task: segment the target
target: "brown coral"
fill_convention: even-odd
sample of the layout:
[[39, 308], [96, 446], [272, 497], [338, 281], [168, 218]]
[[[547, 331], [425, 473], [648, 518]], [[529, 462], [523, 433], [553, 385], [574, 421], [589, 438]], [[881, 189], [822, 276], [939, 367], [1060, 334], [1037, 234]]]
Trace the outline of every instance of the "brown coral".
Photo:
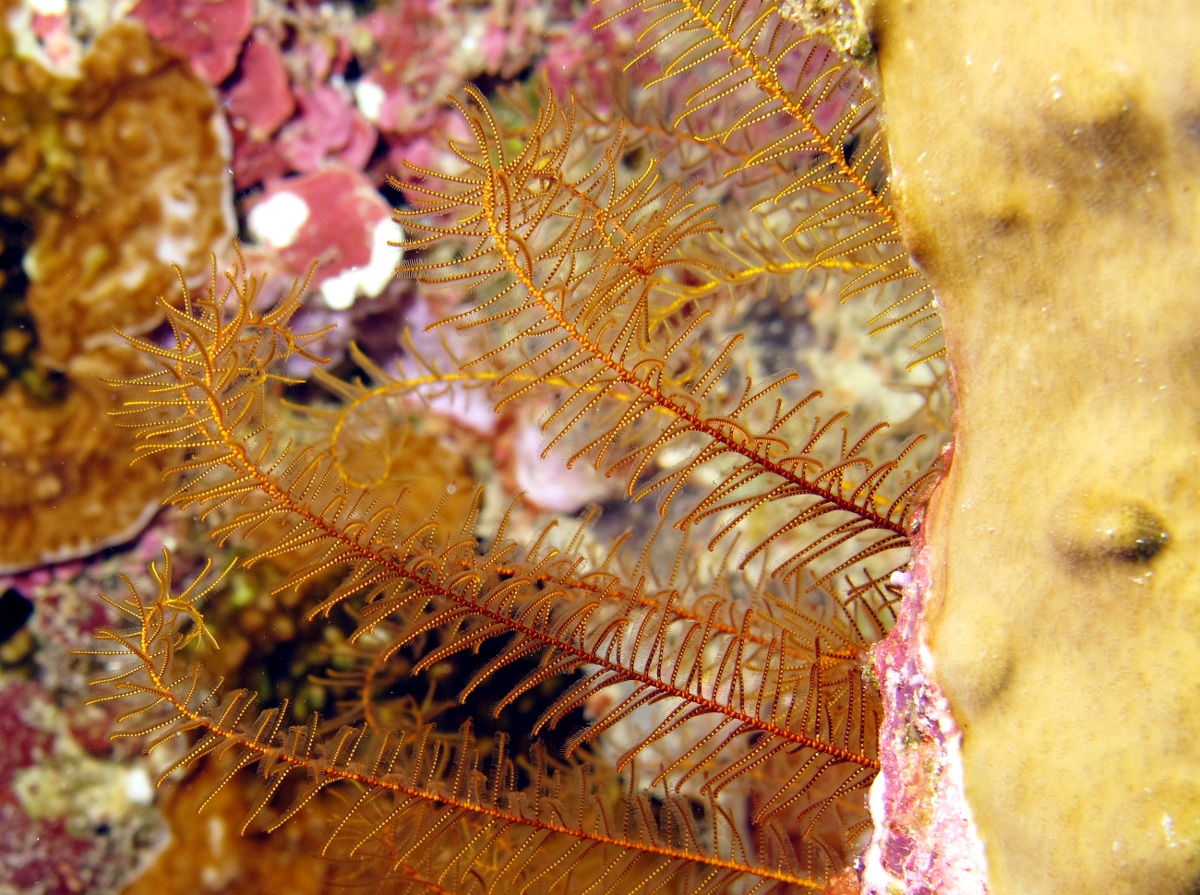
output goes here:
[[188, 276], [200, 274], [213, 247], [228, 240], [233, 227], [226, 141], [213, 93], [181, 62], [156, 46], [138, 25], [124, 22], [100, 34], [74, 74], [57, 74], [22, 53], [27, 42], [8, 32], [0, 33], [0, 245], [8, 261], [0, 288], [0, 410], [6, 423], [0, 436], [0, 569], [9, 570], [81, 554], [132, 535], [149, 515], [162, 487], [156, 463], [127, 469], [127, 436], [108, 420], [109, 397], [96, 376], [129, 376], [137, 364], [113, 331], [144, 332], [162, 320], [154, 300], [172, 287], [169, 263], [179, 264]]

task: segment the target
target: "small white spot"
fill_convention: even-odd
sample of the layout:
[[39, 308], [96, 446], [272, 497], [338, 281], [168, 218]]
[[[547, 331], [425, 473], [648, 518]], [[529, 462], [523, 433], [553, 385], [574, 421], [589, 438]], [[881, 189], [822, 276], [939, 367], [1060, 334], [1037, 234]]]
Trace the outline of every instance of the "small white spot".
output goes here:
[[353, 89], [354, 98], [359, 109], [368, 120], [373, 123], [378, 123], [386, 94], [382, 87], [368, 79], [364, 78], [355, 83]]
[[218, 816], [210, 816], [205, 825], [205, 830], [208, 847], [214, 854], [221, 854], [223, 845], [226, 837], [226, 827], [224, 821]]
[[55, 16], [66, 15], [68, 11], [68, 4], [67, 0], [29, 0], [29, 6], [34, 14], [49, 16]]
[[282, 191], [254, 206], [247, 216], [247, 225], [250, 232], [257, 240], [275, 248], [285, 248], [293, 243], [310, 214], [309, 206], [302, 198], [294, 193]]
[[125, 794], [127, 799], [131, 804], [144, 806], [152, 803], [154, 798], [154, 787], [150, 777], [144, 768], [135, 767], [127, 774], [125, 782]]
[[1173, 819], [1170, 815], [1164, 813], [1161, 821], [1169, 848], [1177, 848], [1179, 844], [1175, 833]]

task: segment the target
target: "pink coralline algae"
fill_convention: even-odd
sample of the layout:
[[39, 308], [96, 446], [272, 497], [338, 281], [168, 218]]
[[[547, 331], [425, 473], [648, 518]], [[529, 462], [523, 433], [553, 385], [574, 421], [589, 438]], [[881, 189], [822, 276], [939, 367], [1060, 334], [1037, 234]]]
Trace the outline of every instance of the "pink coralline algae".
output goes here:
[[961, 735], [945, 697], [933, 679], [932, 657], [924, 643], [921, 624], [930, 582], [922, 533], [915, 534], [913, 571], [896, 575], [905, 591], [895, 627], [874, 650], [874, 663], [884, 703], [884, 720], [880, 735], [881, 770], [871, 790], [870, 806], [875, 828], [871, 843], [863, 859], [862, 895], [987, 895], [985, 858], [964, 796], [960, 749]]
[[281, 179], [269, 185], [257, 202], [248, 210], [248, 227], [258, 240], [278, 251], [284, 270], [293, 275], [301, 275], [314, 258], [320, 263], [316, 285], [328, 307], [341, 310], [350, 306], [358, 296], [376, 297], [391, 280], [400, 252], [393, 245], [402, 235], [392, 220], [391, 208], [371, 182], [362, 173], [340, 166], [330, 166], [315, 172]]
[[251, 140], [262, 141], [268, 139], [290, 119], [296, 106], [279, 46], [272, 36], [264, 31], [256, 31], [247, 43], [241, 57], [241, 78], [227, 91], [225, 106], [234, 134], [246, 134]]
[[242, 44], [249, 35], [253, 20], [253, 0], [141, 0], [130, 15], [142, 21], [149, 33], [164, 46], [187, 58], [196, 72], [211, 84], [220, 84], [234, 71]]
[[131, 12], [159, 42], [185, 58], [200, 76], [218, 87], [233, 137], [234, 187], [244, 192], [290, 174], [312, 172], [332, 162], [367, 172], [377, 184], [397, 168], [399, 156], [421, 160], [431, 136], [454, 124], [447, 99], [467, 81], [486, 75], [510, 78], [531, 66], [573, 15], [564, 1], [518, 0], [508, 4], [463, 5], [443, 0], [414, 0], [384, 4], [359, 16], [349, 3], [311, 3], [300, 0], [158, 0], [140, 0]]
[[603, 29], [596, 29], [603, 18], [598, 7], [592, 6], [585, 14], [550, 38], [542, 67], [555, 94], [564, 97], [570, 95], [584, 99], [597, 114], [608, 115], [613, 112], [613, 81], [634, 43], [631, 23], [622, 17]]
[[378, 136], [370, 123], [344, 92], [327, 85], [317, 85], [310, 91], [296, 93], [299, 115], [282, 128], [279, 137], [280, 151], [294, 172], [314, 171], [328, 160], [336, 160], [352, 168], [362, 169], [370, 158]]
[[[80, 868], [87, 865], [99, 846], [98, 840], [88, 836], [73, 836], [68, 833], [63, 819], [56, 818], [39, 821], [29, 817], [15, 790], [18, 775], [24, 770], [47, 760], [53, 749], [54, 734], [27, 721], [23, 711], [7, 710], [0, 714], [0, 740], [5, 745], [0, 751], [0, 822], [10, 843], [16, 843], [0, 853], [0, 876], [11, 883], [13, 892], [44, 893], [84, 889]], [[8, 680], [0, 683], [0, 697], [6, 706], [32, 707], [48, 701], [48, 696], [38, 684], [28, 681]]]
[[138, 842], [162, 824], [148, 807], [154, 790], [147, 772], [89, 753], [88, 748], [106, 739], [108, 721], [98, 724], [88, 708], [59, 709], [56, 697], [38, 682], [0, 677], [0, 700], [6, 708], [0, 716], [0, 825], [6, 832], [0, 854], [0, 892], [27, 895], [69, 895], [73, 893], [113, 891], [138, 869]]
[[459, 86], [464, 77], [455, 70], [454, 59], [457, 41], [466, 37], [465, 23], [455, 22], [449, 7], [431, 0], [419, 0], [406, 5], [402, 15], [399, 9], [385, 9], [370, 13], [362, 19], [361, 24], [375, 46], [364, 58], [364, 75], [355, 86], [359, 102], [373, 122], [385, 133], [398, 134], [426, 129], [433, 124], [437, 109], [444, 105], [445, 97]]
[[592, 503], [598, 504], [620, 498], [621, 486], [612, 478], [606, 477], [587, 464], [582, 463], [570, 466], [557, 454], [544, 454], [547, 438], [540, 425], [534, 422], [514, 420], [498, 440], [495, 456], [503, 480], [511, 492], [520, 493], [531, 506], [548, 512], [573, 513]]

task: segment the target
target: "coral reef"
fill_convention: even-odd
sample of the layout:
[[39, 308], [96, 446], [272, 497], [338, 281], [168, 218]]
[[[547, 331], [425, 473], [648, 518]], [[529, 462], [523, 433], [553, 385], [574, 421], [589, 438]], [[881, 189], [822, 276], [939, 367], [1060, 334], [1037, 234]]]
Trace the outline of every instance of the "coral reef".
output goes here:
[[[5, 641], [0, 649], [0, 688], [4, 708], [0, 718], [0, 814], [6, 833], [0, 852], [0, 892], [4, 895], [57, 895], [74, 892], [113, 892], [147, 865], [166, 838], [167, 830], [157, 807], [151, 767], [138, 760], [135, 751], [109, 741], [116, 715], [102, 706], [88, 706], [82, 697], [91, 668], [75, 651], [90, 647], [98, 630], [115, 620], [93, 596], [120, 583], [120, 574], [143, 578], [148, 557], [163, 549], [162, 531], [150, 530], [131, 551], [99, 561], [76, 561], [0, 578], [0, 613]], [[8, 624], [20, 601], [28, 608], [18, 616], [19, 630]], [[166, 543], [179, 547], [178, 540], [169, 536]]]
[[[322, 4], [296, 0], [37, 5], [7, 0], [0, 40], [0, 570], [35, 569], [2, 579], [0, 664], [0, 820], [15, 834], [0, 849], [0, 892], [111, 891], [146, 861], [159, 824], [143, 803], [158, 796], [176, 839], [134, 891], [165, 892], [183, 878], [212, 891], [322, 890], [333, 873], [436, 892], [527, 869], [539, 890], [603, 874], [596, 855], [612, 856], [644, 888], [858, 891], [849, 862], [867, 829], [861, 796], [874, 767], [874, 841], [860, 863], [866, 892], [980, 892], [1022, 892], [1188, 893], [1198, 877], [1194, 462], [1186, 435], [1195, 413], [1187, 284], [1195, 259], [1195, 10], [1185, 1], [1047, 5], [897, 0], [745, 4], [664, 0], [615, 8], [562, 2]], [[112, 331], [141, 335], [146, 352], [207, 351], [211, 304], [180, 315], [169, 338], [151, 337], [178, 263], [191, 284], [232, 233], [235, 188], [247, 264], [276, 283], [236, 281], [268, 306], [317, 259], [313, 295], [247, 351], [207, 417], [245, 413], [205, 444], [243, 445], [265, 485], [199, 496], [184, 489], [226, 541], [202, 544], [183, 513], [165, 515], [125, 553], [41, 568], [132, 537], [158, 505], [167, 453], [126, 467], [136, 445], [107, 415], [115, 399], [98, 378], [137, 380], [145, 368]], [[918, 358], [939, 352], [925, 272], [937, 287], [956, 402], [954, 461], [926, 513], [891, 512], [879, 486], [903, 460], [922, 479], [913, 435], [938, 429], [940, 376], [922, 367], [901, 391], [882, 389], [909, 358], [865, 330], [918, 323]], [[143, 765], [99, 742], [114, 722], [108, 706], [80, 707], [80, 649], [100, 627], [136, 665], [130, 679], [174, 707], [166, 743]], [[915, 567], [892, 578], [875, 569], [832, 596], [795, 585], [800, 570], [820, 577], [854, 552], [810, 562], [807, 544], [860, 536], [853, 520], [892, 531], [881, 550], [899, 553], [917, 523]], [[408, 761], [408, 778], [439, 810], [400, 801], [395, 777], [321, 743], [341, 724], [424, 731], [393, 754], [363, 733], [364, 755]], [[225, 697], [246, 719], [229, 724], [167, 672], [197, 660], [231, 686], [292, 704], [293, 729], [269, 708], [257, 733], [248, 695]], [[244, 791], [213, 761], [153, 795], [143, 781], [189, 759], [171, 748], [206, 730], [192, 757], [211, 748], [277, 782]], [[208, 557], [237, 567], [208, 607], [145, 569], [164, 546], [183, 581]], [[814, 484], [837, 482], [835, 534], [807, 534], [831, 505], [763, 497], [762, 481]], [[892, 174], [869, 87], [813, 35], [866, 62], [877, 39]], [[350, 562], [349, 585], [320, 560], [322, 544], [387, 530]], [[688, 460], [701, 439], [747, 459], [744, 480]], [[689, 539], [680, 540], [624, 494], [669, 495]], [[562, 845], [569, 818], [624, 838], [621, 847]], [[555, 740], [526, 764], [495, 756], [534, 727]], [[361, 862], [296, 861], [330, 845], [330, 817]], [[571, 514], [592, 500], [607, 506], [581, 528], [537, 520], [538, 508]], [[790, 431], [819, 385], [835, 407], [803, 434]], [[871, 665], [884, 697], [876, 704], [865, 648], [888, 624], [901, 589], [907, 602]], [[83, 600], [100, 590], [133, 619], [140, 640]], [[433, 855], [388, 819], [384, 804], [447, 847]], [[405, 278], [387, 283], [388, 236], [407, 239]], [[238, 836], [244, 818], [273, 815], [289, 822], [270, 837]], [[317, 463], [311, 485], [271, 451], [294, 449]], [[763, 543], [796, 560], [755, 577]], [[489, 95], [456, 108], [447, 98], [473, 80]], [[304, 622], [306, 614], [353, 602], [349, 617]], [[836, 304], [866, 292], [882, 301], [877, 312]], [[639, 325], [620, 332], [603, 322], [618, 307]], [[396, 231], [388, 206], [421, 207]], [[287, 787], [313, 799], [292, 818]], [[123, 602], [119, 571], [145, 599]], [[307, 385], [315, 353], [334, 358]], [[721, 509], [740, 525], [704, 527]], [[855, 443], [884, 417], [898, 425]], [[404, 618], [412, 592], [432, 600]], [[420, 727], [435, 716], [457, 736]]]
[[[863, 671], [866, 647], [888, 627], [899, 590], [888, 576], [903, 561], [911, 510], [930, 474], [919, 463], [921, 440], [820, 407], [812, 370], [780, 372], [791, 339], [770, 310], [816, 268], [851, 295], [881, 288], [891, 305], [875, 321], [931, 323], [927, 295], [903, 256], [888, 212], [871, 98], [859, 72], [779, 19], [768, 29], [736, 4], [712, 19], [683, 4], [654, 24], [621, 8], [595, 56], [642, 33], [637, 76], [570, 104], [534, 81], [491, 100], [476, 88], [453, 100], [459, 131], [398, 176], [407, 275], [419, 277], [413, 305], [448, 331], [439, 353], [403, 340], [407, 362], [391, 375], [361, 351], [348, 353], [363, 383], [315, 375], [345, 406], [333, 409], [281, 374], [313, 356], [328, 334], [303, 327], [305, 282], [273, 305], [247, 255], [170, 315], [173, 344], [137, 342], [163, 369], [126, 385], [131, 400], [121, 416], [142, 432], [141, 454], [185, 450], [173, 502], [211, 520], [219, 543], [240, 548], [243, 571], [277, 567], [285, 576], [272, 589], [342, 644], [332, 654], [347, 698], [329, 723], [309, 705], [263, 709], [248, 689], [209, 688], [191, 650], [223, 629], [220, 583], [181, 585], [160, 565], [157, 588], [108, 597], [132, 624], [102, 634], [113, 667], [100, 682], [162, 746], [185, 745], [167, 771], [185, 771], [210, 753], [224, 761], [212, 798], [259, 766], [247, 827], [274, 832], [295, 820], [322, 820], [325, 852], [376, 885], [458, 891], [535, 884], [565, 891], [608, 885], [624, 891], [846, 890], [854, 839], [868, 828], [862, 795], [875, 769], [877, 698]], [[451, 481], [440, 498], [409, 452], [447, 447], [412, 437], [404, 418], [460, 391], [482, 393], [502, 411], [533, 416], [507, 444], [528, 457], [562, 456], [617, 483], [627, 498], [657, 497], [661, 523], [632, 513], [612, 523], [529, 524], [526, 510]], [[305, 226], [307, 173], [271, 181], [251, 215]], [[798, 332], [815, 340], [829, 302], [816, 284], [787, 303]], [[257, 230], [287, 250], [295, 237], [251, 220]], [[415, 709], [414, 676], [429, 675], [429, 697]], [[744, 90], [720, 91], [729, 71], [744, 72]], [[539, 484], [541, 505], [576, 506]], [[686, 124], [662, 120], [672, 105], [683, 107]], [[856, 236], [857, 217], [869, 218], [871, 238]], [[443, 706], [447, 676], [459, 705]], [[297, 123], [313, 112], [298, 95]], [[663, 86], [647, 102], [643, 81]]]
[[[755, 159], [772, 123], [755, 121], [741, 130], [735, 101], [711, 116], [696, 107], [682, 127], [665, 110], [692, 107], [697, 83], [722, 77], [731, 60], [676, 70], [690, 37], [658, 36], [647, 54], [636, 43], [648, 20], [641, 12], [606, 24], [563, 6], [429, 4], [382, 7], [359, 17], [349, 5], [281, 3], [216, 5], [204, 29], [178, 27], [194, 8], [186, 3], [140, 4], [134, 12], [214, 87], [233, 135], [233, 179], [252, 242], [243, 248], [255, 271], [299, 275], [315, 256], [323, 298], [296, 310], [296, 330], [341, 324], [318, 342], [352, 379], [317, 378], [342, 404], [292, 380], [309, 372], [304, 363], [288, 364], [259, 381], [278, 438], [333, 459], [329, 475], [372, 496], [398, 531], [437, 509], [438, 522], [472, 516], [473, 477], [483, 485], [483, 510], [471, 535], [486, 546], [502, 524], [530, 552], [481, 572], [528, 596], [593, 600], [598, 579], [642, 602], [628, 614], [650, 626], [663, 608], [662, 651], [695, 661], [695, 692], [670, 697], [720, 705], [715, 717], [681, 718], [679, 704], [662, 699], [625, 713], [623, 704], [646, 699], [645, 678], [664, 683], [632, 646], [618, 648], [624, 681], [590, 695], [560, 726], [589, 720], [596, 752], [562, 773], [596, 773], [605, 786], [579, 809], [598, 824], [623, 800], [648, 820], [624, 829], [626, 879], [655, 880], [646, 843], [676, 842], [672, 818], [712, 836], [711, 851], [730, 860], [705, 878], [686, 868], [709, 844], [679, 841], [680, 863], [666, 871], [685, 889], [693, 879], [719, 892], [735, 874], [762, 873], [765, 886], [852, 890], [853, 874], [838, 874], [865, 822], [861, 795], [872, 769], [874, 694], [864, 680], [862, 648], [886, 626], [895, 592], [884, 578], [837, 597], [803, 589], [798, 570], [784, 586], [739, 567], [735, 549], [758, 542], [754, 569], [770, 544], [784, 556], [804, 557], [810, 537], [756, 515], [720, 554], [695, 549], [712, 532], [697, 509], [692, 542], [656, 529], [651, 500], [622, 513], [616, 505], [633, 482], [547, 454], [546, 416], [556, 413], [554, 389], [579, 386], [577, 369], [505, 397], [499, 418], [479, 406], [522, 380], [483, 363], [459, 369], [479, 351], [481, 332], [399, 336], [401, 311], [414, 329], [451, 312], [467, 293], [462, 282], [384, 284], [361, 269], [387, 216], [377, 186], [381, 172], [401, 174], [392, 203], [419, 195], [424, 169], [450, 172], [472, 130], [444, 97], [469, 77], [508, 77], [535, 63], [578, 105], [583, 142], [555, 160], [560, 178], [580, 182], [599, 156], [613, 184], [634, 181], [651, 163], [665, 182], [678, 184], [730, 238], [697, 249], [700, 263], [666, 261], [654, 275], [656, 332], [686, 332], [687, 349], [654, 345], [637, 364], [615, 347], [604, 348], [634, 367], [631, 382], [674, 353], [664, 381], [683, 396], [691, 369], [710, 408], [697, 433], [737, 451], [738, 427], [762, 427], [771, 400], [807, 409], [815, 385], [829, 386], [836, 406], [853, 405], [839, 451], [837, 410], [816, 418], [779, 411], [791, 427], [761, 441], [762, 459], [784, 435], [805, 448], [797, 471], [771, 471], [835, 501], [812, 516], [849, 512], [890, 533], [879, 551], [900, 553], [907, 495], [922, 479], [913, 434], [929, 424], [930, 376], [904, 394], [874, 395], [907, 360], [893, 342], [866, 342], [855, 316], [836, 313], [836, 282], [914, 282], [893, 234], [855, 247], [821, 229], [848, 172], [871, 214], [886, 210], [872, 107], [857, 74], [816, 44], [778, 60], [778, 71], [807, 85], [811, 98], [790, 108], [817, 130], [817, 143], [785, 146], [795, 162]], [[297, 619], [337, 581], [326, 572], [285, 593], [276, 593], [288, 574], [314, 560], [306, 544], [289, 543], [290, 521], [263, 518], [246, 537], [206, 549], [223, 565], [232, 558], [259, 560], [230, 574], [227, 591], [203, 617], [223, 650], [203, 660], [208, 670], [269, 699], [294, 698], [294, 717], [417, 726], [435, 715], [451, 727], [473, 719], [442, 744], [448, 755], [491, 750], [532, 727], [540, 707], [557, 703], [564, 682], [550, 678], [513, 699], [504, 680], [479, 688], [471, 705], [451, 711], [441, 704], [495, 652], [432, 664], [430, 695], [414, 709], [408, 676], [417, 659], [387, 648], [393, 620], [356, 633], [356, 623], [306, 627]], [[158, 891], [180, 878], [212, 889], [323, 884], [321, 872], [285, 857], [320, 846], [302, 822], [270, 838], [233, 838], [241, 811], [256, 804], [210, 765], [196, 770], [191, 785], [217, 788], [205, 819], [188, 822], [194, 800], [185, 786], [162, 790], [176, 839], [140, 885]], [[552, 101], [532, 78], [492, 99], [506, 136], [493, 147], [503, 155], [528, 139]], [[570, 539], [541, 538], [533, 507], [573, 512], [592, 499], [610, 504], [603, 518]], [[737, 408], [733, 371], [705, 381], [705, 353], [730, 358], [729, 333], [738, 341], [743, 381], [766, 382], [762, 395]], [[740, 643], [746, 683], [723, 688], [701, 665]], [[673, 780], [660, 766], [685, 764], [694, 747], [708, 752], [674, 792], [642, 792], [633, 779]], [[684, 463], [678, 502], [693, 500], [693, 488], [738, 489], [716, 469], [691, 471]], [[181, 521], [168, 515], [143, 541], [168, 543], [177, 568], [190, 566], [196, 544], [162, 532]], [[843, 178], [802, 192], [791, 178], [831, 157]], [[551, 760], [541, 779], [548, 785], [568, 736], [544, 728]], [[11, 582], [45, 614], [53, 605], [32, 579]], [[780, 736], [817, 749], [811, 760], [797, 762], [781, 752]], [[765, 58], [772, 52], [745, 21], [728, 26]], [[653, 466], [663, 472], [684, 461], [682, 434]], [[383, 857], [397, 854], [404, 830], [387, 831], [375, 843]], [[454, 247], [427, 245], [420, 264], [452, 262]], [[580, 555], [577, 569], [535, 551], [550, 545]], [[606, 227], [646, 227], [611, 207]], [[666, 258], [671, 239], [646, 239], [650, 257]], [[505, 513], [516, 487], [530, 491], [530, 502]], [[763, 823], [762, 813], [799, 814], [794, 823]], [[62, 22], [38, 22], [43, 33], [71, 36]], [[420, 643], [435, 655], [450, 648], [431, 634]], [[656, 423], [679, 408], [669, 401], [645, 419]], [[331, 655], [335, 668], [314, 682], [315, 665]], [[773, 728], [749, 753], [751, 727]], [[482, 562], [466, 537], [460, 563]], [[576, 581], [586, 553], [600, 569]], [[485, 708], [501, 701], [514, 704], [497, 720]], [[781, 189], [774, 211], [750, 212]], [[852, 541], [857, 533], [836, 526], [830, 539]], [[158, 749], [159, 772], [180, 756]], [[899, 423], [890, 433], [873, 426], [884, 415]], [[634, 190], [652, 210], [664, 197]], [[639, 560], [627, 552], [632, 543], [648, 544]], [[314, 798], [312, 821], [331, 808]], [[893, 474], [900, 496], [882, 497]], [[372, 350], [345, 350], [352, 336]], [[382, 371], [399, 354], [399, 375]], [[357, 282], [337, 290], [343, 271]], [[655, 95], [642, 87], [663, 78]]]

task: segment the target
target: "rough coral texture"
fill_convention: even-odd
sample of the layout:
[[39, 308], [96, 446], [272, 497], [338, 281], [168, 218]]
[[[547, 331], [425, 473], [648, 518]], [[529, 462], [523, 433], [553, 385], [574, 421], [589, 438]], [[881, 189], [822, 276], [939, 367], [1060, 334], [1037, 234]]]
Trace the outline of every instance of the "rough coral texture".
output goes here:
[[1197, 139], [1200, 8], [1189, 0], [1054, 4], [879, 0], [873, 22], [884, 89], [896, 198], [913, 250], [940, 294], [956, 405], [955, 458], [929, 509], [930, 645], [942, 684], [963, 732], [964, 785], [986, 852], [992, 893], [1190, 894], [1200, 882], [1200, 507], [1194, 440], [1200, 415], [1193, 284], [1200, 274], [1200, 143]]
[[914, 538], [914, 559], [912, 571], [896, 576], [904, 588], [904, 597], [895, 626], [874, 651], [874, 666], [884, 705], [884, 720], [880, 735], [881, 770], [871, 789], [871, 809], [876, 829], [863, 860], [863, 895], [892, 895], [896, 890], [912, 895], [987, 895], [985, 861], [963, 789], [961, 734], [944, 695], [938, 686], [922, 623], [929, 586], [928, 555], [919, 523]]
[[49, 101], [55, 113], [37, 136], [43, 148], [40, 175], [53, 180], [56, 201], [27, 198], [36, 237], [25, 266], [30, 270], [29, 304], [36, 320], [42, 353], [60, 364], [97, 344], [119, 342], [112, 327], [139, 333], [160, 320], [156, 299], [175, 288], [170, 264], [178, 264], [193, 275], [207, 268], [210, 251], [229, 240], [233, 225], [229, 193], [227, 140], [212, 93], [185, 65], [159, 48], [133, 23], [121, 23], [102, 34], [83, 61], [81, 78], [49, 84], [46, 95], [26, 94], [19, 111], [28, 121], [31, 104]]
[[[110, 704], [88, 704], [95, 661], [78, 653], [95, 646], [95, 632], [116, 622], [117, 611], [95, 597], [98, 593], [119, 594], [124, 590], [123, 575], [147, 587], [146, 563], [162, 554], [163, 545], [181, 546], [181, 527], [170, 522], [152, 527], [126, 551], [0, 577], [0, 708], [0, 830], [0, 895], [111, 895], [137, 876], [167, 839], [168, 829], [155, 803], [154, 778], [170, 759], [160, 749], [155, 757], [143, 757], [144, 740], [110, 740], [119, 710]], [[30, 611], [12, 638], [12, 600], [27, 602]], [[181, 552], [179, 567], [189, 568], [189, 561]]]
[[233, 72], [238, 60], [238, 50], [250, 31], [253, 20], [253, 0], [140, 0], [132, 11], [132, 15], [142, 21], [150, 34], [165, 46], [190, 60], [194, 69], [210, 83], [218, 84]]
[[159, 821], [147, 805], [152, 796], [152, 784], [146, 772], [88, 752], [88, 734], [102, 744], [107, 725], [98, 731], [96, 713], [75, 701], [64, 709], [59, 696], [33, 681], [20, 680], [11, 675], [0, 675], [0, 697], [8, 707], [0, 716], [0, 822], [6, 834], [0, 853], [0, 895], [58, 895], [62, 893], [115, 891], [122, 879], [136, 869], [136, 854], [161, 833]]
[[157, 298], [174, 290], [172, 263], [193, 278], [206, 269], [209, 252], [227, 241], [233, 229], [226, 140], [212, 92], [182, 62], [157, 47], [137, 24], [123, 23], [102, 32], [78, 65], [79, 76], [54, 74], [18, 49], [27, 42], [8, 32], [0, 33], [0, 226], [5, 250], [27, 249], [20, 263], [5, 277], [0, 302], [4, 345], [21, 343], [18, 366], [8, 354], [0, 383], [0, 409], [7, 423], [0, 435], [0, 569], [9, 570], [80, 555], [131, 536], [152, 513], [161, 491], [160, 462], [150, 461], [129, 469], [130, 438], [108, 415], [112, 398], [99, 379], [135, 374], [138, 362], [113, 331], [142, 332], [161, 321]]

